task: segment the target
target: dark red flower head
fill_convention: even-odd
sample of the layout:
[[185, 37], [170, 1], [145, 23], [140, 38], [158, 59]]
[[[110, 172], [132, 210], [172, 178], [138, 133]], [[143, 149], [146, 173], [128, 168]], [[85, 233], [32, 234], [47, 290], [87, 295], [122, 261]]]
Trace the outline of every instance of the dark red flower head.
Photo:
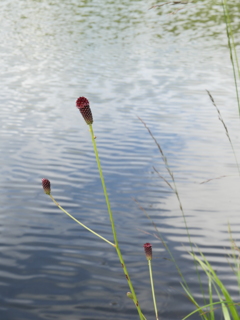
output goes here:
[[144, 247], [145, 252], [147, 260], [152, 260], [152, 245], [149, 243], [145, 243], [143, 247]]
[[47, 179], [42, 179], [42, 184], [44, 192], [49, 195], [51, 194], [51, 188], [50, 181]]
[[76, 106], [79, 110], [81, 113], [84, 119], [88, 125], [93, 123], [93, 119], [91, 111], [89, 104], [89, 101], [84, 97], [79, 97], [76, 102]]

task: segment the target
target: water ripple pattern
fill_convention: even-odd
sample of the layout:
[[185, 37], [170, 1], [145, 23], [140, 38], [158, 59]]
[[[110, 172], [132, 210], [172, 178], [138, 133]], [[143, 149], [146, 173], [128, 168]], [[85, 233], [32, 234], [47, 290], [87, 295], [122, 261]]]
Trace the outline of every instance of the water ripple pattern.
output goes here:
[[[164, 180], [155, 172], [154, 167], [164, 179], [171, 182], [157, 147], [138, 116], [147, 124], [164, 151], [174, 175], [185, 213], [192, 241], [203, 251], [222, 277], [227, 279], [233, 294], [237, 293], [236, 282], [227, 262], [226, 253], [229, 246], [228, 221], [232, 226], [233, 237], [239, 239], [239, 177], [234, 157], [223, 127], [205, 89], [211, 92], [222, 114], [239, 158], [239, 120], [232, 73], [221, 5], [203, 1], [187, 5], [176, 13], [177, 6], [166, 5], [150, 9], [154, 3], [150, 1], [51, 0], [27, 1], [1, 0], [0, 5], [0, 62], [1, 72], [0, 109], [0, 184], [1, 188], [0, 241], [0, 318], [4, 320], [37, 320], [54, 319], [63, 320], [138, 319], [133, 303], [126, 296], [128, 287], [114, 249], [99, 240], [64, 215], [42, 191], [41, 178], [48, 178], [52, 185], [52, 193], [62, 206], [78, 219], [111, 241], [113, 237], [93, 151], [89, 129], [75, 106], [75, 101], [80, 95], [89, 98], [94, 119], [93, 126], [122, 250], [145, 316], [149, 319], [154, 318], [147, 264], [142, 247], [145, 242], [152, 242], [154, 250], [153, 269], [160, 318], [166, 320], [181, 319], [194, 309], [184, 295], [177, 272], [152, 225], [151, 218], [176, 258], [194, 293], [202, 301], [193, 263], [188, 253], [189, 244], [183, 219], [176, 196]], [[233, 30], [239, 30], [239, 7], [233, 1], [229, 4], [234, 17]], [[219, 176], [224, 177], [204, 184], [199, 183]], [[236, 44], [240, 37], [236, 32]]]

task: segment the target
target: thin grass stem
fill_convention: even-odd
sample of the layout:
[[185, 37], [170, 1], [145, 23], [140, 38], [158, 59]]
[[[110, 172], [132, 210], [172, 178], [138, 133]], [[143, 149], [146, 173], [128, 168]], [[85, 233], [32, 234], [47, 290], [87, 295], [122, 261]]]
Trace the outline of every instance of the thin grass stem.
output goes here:
[[[234, 79], [235, 86], [236, 92], [237, 101], [238, 105], [239, 115], [240, 117], [240, 101], [238, 89], [238, 81], [240, 79], [240, 72], [238, 60], [234, 39], [233, 32], [231, 26], [230, 16], [228, 8], [227, 0], [222, 0], [222, 4], [223, 8], [225, 21], [226, 27], [226, 31], [228, 40], [228, 44], [230, 56], [230, 59], [232, 64]], [[236, 61], [237, 67], [235, 66], [235, 62]], [[237, 79], [237, 73], [238, 75], [238, 80]], [[235, 57], [235, 61], [234, 61], [234, 59]], [[232, 39], [232, 43], [231, 41]]]
[[[179, 194], [175, 181], [174, 175], [170, 168], [170, 167], [166, 158], [160, 145], [154, 136], [149, 128], [143, 120], [139, 117], [138, 118], [143, 124], [148, 131], [150, 135], [154, 141], [158, 148], [162, 157], [163, 161], [171, 179], [174, 186], [173, 188], [171, 185], [171, 188], [174, 192], [178, 200], [180, 208], [184, 222], [187, 233], [187, 234], [191, 248], [193, 251], [193, 246], [190, 235], [186, 219], [182, 204], [180, 198]], [[156, 171], [155, 168], [154, 170]], [[169, 186], [169, 183], [168, 184]]]
[[212, 283], [211, 279], [208, 279], [209, 295], [209, 303], [211, 304], [210, 309], [210, 319], [213, 320], [215, 319], [214, 313], [214, 309], [212, 305], [213, 301], [212, 287]]
[[[214, 286], [217, 293], [218, 293], [218, 291], [217, 287], [219, 288], [226, 301], [230, 301], [230, 306], [228, 303], [228, 307], [231, 314], [233, 320], [239, 320], [239, 317], [237, 309], [231, 297], [231, 296], [226, 288], [215, 272], [210, 264], [201, 251], [199, 251], [200, 255], [201, 255], [202, 259], [198, 258], [195, 254], [195, 260], [199, 263], [201, 267], [205, 272], [208, 277], [212, 282]], [[189, 254], [193, 256], [192, 252]]]
[[89, 124], [90, 131], [94, 150], [100, 176], [107, 206], [111, 224], [113, 234], [114, 238], [115, 248], [116, 250], [121, 264], [131, 292], [133, 296], [133, 300], [137, 309], [139, 316], [141, 320], [144, 320], [144, 316], [142, 314], [140, 306], [134, 289], [129, 275], [125, 264], [118, 244], [118, 240], [115, 226], [111, 208], [105, 183], [104, 177], [102, 171], [99, 157], [95, 138], [92, 126], [93, 125]]
[[[229, 301], [223, 300], [225, 301], [220, 301], [206, 305], [202, 306], [190, 313], [181, 320], [185, 320], [194, 314], [201, 311], [202, 310], [208, 307], [214, 306], [219, 304], [223, 304], [230, 303], [230, 301]], [[239, 303], [236, 303], [236, 305], [239, 305]]]
[[212, 101], [212, 103], [216, 109], [217, 111], [219, 120], [221, 121], [225, 130], [225, 132], [226, 134], [232, 149], [236, 164], [238, 169], [238, 170], [240, 176], [240, 169], [236, 153], [235, 154], [235, 150], [232, 142], [230, 137], [228, 129], [223, 119], [219, 109], [218, 108], [211, 94], [208, 90], [206, 90], [209, 96], [211, 101]]
[[140, 205], [136, 199], [133, 200], [138, 204], [139, 209], [143, 211], [148, 219], [150, 220], [155, 230], [158, 234], [158, 235], [155, 234], [154, 236], [161, 241], [163, 245], [167, 251], [170, 257], [172, 262], [174, 263], [175, 267], [176, 268], [179, 275], [182, 280], [182, 281], [187, 289], [190, 290], [181, 270], [178, 265], [177, 262], [174, 257], [170, 249], [167, 244], [164, 240], [157, 226], [153, 220], [151, 218], [144, 208]]
[[[237, 278], [238, 285], [239, 289], [239, 294], [240, 292], [240, 254], [239, 249], [236, 244], [234, 239], [233, 238], [232, 232], [231, 229], [230, 224], [228, 224], [228, 231], [230, 238], [232, 253], [233, 254], [229, 255], [230, 257], [233, 261], [235, 265], [236, 266], [232, 266], [232, 263], [229, 263], [231, 267]], [[237, 251], [237, 255], [236, 253]]]
[[200, 315], [202, 319], [207, 320], [209, 320], [207, 316], [205, 314], [203, 310], [199, 305], [195, 299], [194, 298], [190, 291], [181, 283], [182, 286], [187, 295], [187, 296], [189, 299], [193, 304], [196, 308], [197, 309], [189, 315], [193, 314], [192, 313], [199, 312], [199, 316]]
[[234, 37], [234, 34], [232, 29], [230, 15], [229, 11], [228, 4], [227, 0], [223, 0], [225, 12], [226, 12], [227, 24], [228, 25], [229, 33], [231, 38], [232, 44], [234, 55], [235, 60], [237, 67], [237, 72], [240, 79], [240, 71], [238, 59]]
[[59, 205], [52, 195], [51, 194], [49, 195], [52, 200], [60, 210], [61, 210], [66, 214], [72, 219], [80, 225], [89, 231], [103, 240], [114, 247], [116, 247], [115, 244], [114, 244], [108, 240], [92, 230], [92, 229], [89, 228], [74, 217], [63, 208]]
[[159, 320], [158, 316], [158, 312], [157, 308], [155, 295], [154, 284], [153, 280], [152, 271], [151, 260], [148, 260], [149, 270], [150, 280], [152, 292], [153, 303], [156, 317], [156, 320]]
[[[162, 157], [165, 167], [169, 174], [171, 178], [173, 185], [171, 185], [171, 189], [173, 190], [177, 198], [182, 215], [184, 223], [188, 238], [192, 253], [194, 253], [193, 244], [191, 240], [190, 234], [185, 214], [180, 197], [175, 180], [174, 174], [171, 170], [166, 157], [160, 145], [145, 122], [139, 117], [138, 118], [143, 124], [148, 131], [153, 140], [157, 146]], [[205, 294], [203, 289], [202, 282], [196, 261], [194, 259], [194, 263], [196, 268], [196, 272], [198, 279], [200, 287], [200, 288], [204, 301], [206, 301]]]

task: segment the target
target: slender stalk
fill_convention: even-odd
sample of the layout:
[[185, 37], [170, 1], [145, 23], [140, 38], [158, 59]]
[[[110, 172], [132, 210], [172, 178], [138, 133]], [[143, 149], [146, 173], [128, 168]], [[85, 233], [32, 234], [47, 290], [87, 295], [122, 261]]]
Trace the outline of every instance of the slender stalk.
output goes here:
[[171, 259], [171, 260], [174, 264], [180, 277], [181, 277], [182, 281], [186, 288], [190, 291], [190, 290], [184, 277], [170, 249], [167, 244], [164, 240], [163, 237], [160, 232], [155, 223], [151, 218], [144, 208], [142, 207], [136, 199], [133, 200], [138, 204], [139, 209], [141, 209], [145, 214], [148, 219], [149, 219], [153, 226], [155, 230], [158, 234], [154, 234], [155, 237], [160, 240], [167, 251]]
[[156, 320], [159, 320], [158, 316], [158, 312], [156, 302], [155, 296], [154, 285], [152, 274], [151, 260], [148, 260], [149, 270], [150, 279], [152, 292], [153, 301], [154, 307], [156, 318]]
[[[240, 101], [238, 89], [238, 81], [240, 79], [240, 72], [238, 60], [234, 39], [233, 32], [231, 26], [230, 16], [228, 8], [228, 5], [226, 0], [222, 0], [222, 4], [224, 12], [224, 15], [226, 27], [226, 31], [228, 40], [228, 44], [229, 48], [230, 58], [232, 65], [234, 78], [236, 93], [238, 105], [239, 114], [240, 116]], [[238, 75], [238, 80], [237, 79], [237, 73]], [[237, 66], [235, 66], [235, 62], [236, 63]], [[234, 60], [235, 57], [235, 61]]]
[[[181, 201], [180, 197], [175, 180], [174, 174], [171, 170], [166, 157], [160, 145], [151, 131], [144, 121], [139, 117], [138, 118], [143, 124], [148, 131], [153, 140], [154, 141], [158, 148], [164, 163], [166, 169], [172, 181], [173, 185], [173, 187], [171, 184], [167, 183], [176, 195], [179, 205], [181, 211], [187, 234], [189, 243], [192, 251], [192, 253], [194, 253], [193, 244], [191, 240], [191, 238], [185, 214]], [[202, 286], [202, 282], [201, 278], [196, 261], [194, 259], [194, 263], [196, 268], [196, 272], [197, 274], [200, 287], [204, 300], [205, 302], [205, 296], [204, 291]], [[158, 172], [154, 167], [154, 169], [158, 174]]]
[[116, 250], [121, 264], [131, 292], [133, 296], [133, 300], [137, 309], [139, 316], [141, 320], [144, 320], [145, 317], [142, 314], [140, 306], [135, 292], [129, 275], [125, 264], [119, 247], [118, 242], [116, 230], [113, 217], [109, 200], [108, 195], [105, 184], [104, 177], [102, 171], [99, 157], [95, 138], [92, 126], [92, 124], [89, 124], [90, 131], [92, 139], [93, 146], [95, 154], [99, 172], [105, 197], [106, 202], [110, 219], [113, 234], [114, 238], [115, 248]]
[[212, 103], [216, 109], [218, 113], [218, 117], [220, 121], [221, 121], [224, 127], [225, 131], [226, 134], [232, 149], [236, 164], [238, 169], [239, 174], [240, 176], [240, 169], [236, 153], [235, 152], [233, 144], [231, 140], [230, 135], [228, 131], [227, 127], [223, 119], [219, 109], [218, 108], [211, 94], [208, 90], [206, 90], [209, 96], [211, 101], [212, 101]]
[[231, 256], [230, 254], [229, 256], [233, 261], [235, 265], [236, 266], [232, 266], [232, 263], [229, 263], [231, 267], [237, 278], [238, 285], [239, 289], [239, 294], [240, 292], [240, 254], [239, 250], [240, 251], [236, 244], [232, 234], [231, 228], [229, 222], [228, 224], [228, 231], [230, 238], [232, 252]]
[[66, 214], [72, 219], [80, 225], [89, 231], [103, 240], [114, 247], [116, 247], [116, 245], [109, 241], [108, 240], [97, 233], [95, 232], [91, 229], [86, 226], [70, 214], [58, 204], [51, 194], [49, 195], [52, 200], [60, 210], [61, 210]]
[[227, 0], [222, 0], [223, 4], [226, 15], [227, 22], [227, 26], [229, 31], [230, 38], [231, 36], [233, 50], [236, 64], [237, 70], [237, 72], [240, 79], [240, 71], [238, 59], [234, 37], [233, 31], [232, 29], [230, 15], [228, 7], [228, 3]]
[[[168, 173], [171, 178], [173, 184], [173, 188], [169, 183], [167, 183], [171, 188], [174, 192], [178, 200], [180, 209], [181, 211], [185, 226], [185, 227], [190, 245], [193, 252], [193, 246], [190, 235], [189, 230], [186, 219], [182, 204], [180, 198], [178, 191], [173, 173], [171, 170], [166, 157], [164, 154], [162, 149], [160, 145], [154, 136], [151, 131], [143, 120], [139, 117], [138, 118], [143, 124], [148, 131], [150, 135], [154, 141], [158, 148], [164, 163], [165, 167], [168, 172]], [[158, 173], [156, 169], [154, 167], [154, 170]]]

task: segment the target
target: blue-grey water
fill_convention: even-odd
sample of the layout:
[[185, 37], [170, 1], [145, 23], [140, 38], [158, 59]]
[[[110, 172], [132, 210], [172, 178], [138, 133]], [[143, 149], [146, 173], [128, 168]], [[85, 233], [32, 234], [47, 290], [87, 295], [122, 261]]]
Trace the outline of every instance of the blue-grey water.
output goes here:
[[[237, 245], [240, 237], [239, 196], [240, 179], [235, 159], [223, 126], [206, 92], [210, 90], [227, 126], [236, 154], [240, 160], [239, 135], [240, 123], [222, 8], [220, 2], [199, 1], [193, 4], [174, 6], [170, 4], [150, 9], [154, 1], [60, 0], [1, 0], [0, 5], [0, 85], [0, 187], [0, 320], [32, 320], [55, 319], [61, 320], [138, 319], [136, 310], [131, 300], [126, 297], [128, 286], [114, 249], [78, 225], [59, 210], [42, 190], [41, 179], [48, 178], [51, 182], [53, 196], [66, 210], [95, 231], [112, 241], [112, 233], [88, 128], [75, 106], [76, 99], [82, 95], [89, 99], [94, 119], [93, 126], [122, 251], [143, 312], [148, 320], [155, 319], [147, 263], [143, 250], [143, 243], [151, 242], [153, 246], [153, 272], [160, 320], [181, 319], [194, 309], [183, 291], [177, 271], [147, 215], [152, 219], [174, 256], [198, 302], [204, 304], [192, 260], [188, 254], [189, 244], [183, 219], [176, 196], [164, 180], [159, 177], [154, 168], [167, 180], [171, 181], [155, 143], [138, 117], [144, 121], [162, 147], [174, 176], [193, 243], [202, 250], [237, 301], [237, 282], [227, 260], [229, 243], [228, 222]], [[240, 6], [235, 4], [231, 8], [236, 43], [238, 51]], [[225, 177], [203, 184], [199, 183], [219, 176]], [[207, 280], [203, 277], [203, 287], [208, 290]], [[191, 319], [200, 319], [197, 314]]]

